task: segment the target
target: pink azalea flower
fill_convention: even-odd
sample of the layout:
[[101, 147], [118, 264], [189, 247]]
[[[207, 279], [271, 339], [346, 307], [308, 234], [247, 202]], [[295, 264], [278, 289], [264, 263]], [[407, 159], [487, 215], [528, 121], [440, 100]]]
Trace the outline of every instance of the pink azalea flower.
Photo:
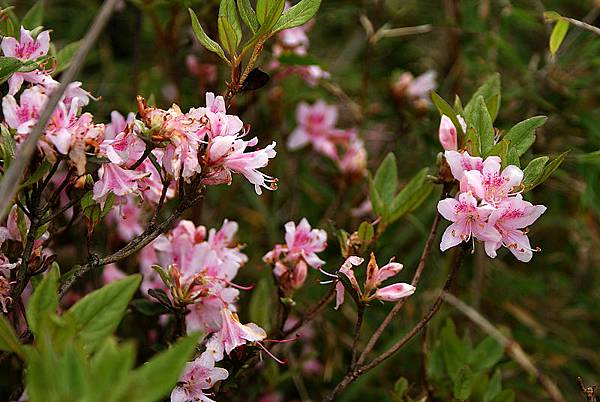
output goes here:
[[444, 251], [459, 244], [476, 238], [483, 241], [499, 241], [501, 237], [497, 230], [486, 221], [494, 209], [489, 206], [478, 207], [476, 198], [469, 192], [459, 193], [459, 199], [449, 198], [439, 201], [438, 206], [439, 213], [446, 219], [453, 222], [444, 232], [440, 246], [441, 251]]
[[462, 183], [465, 176], [465, 172], [474, 170], [483, 171], [483, 161], [481, 157], [471, 157], [467, 151], [459, 152], [451, 150], [446, 150], [444, 155], [447, 162], [455, 179]]
[[338, 161], [338, 165], [341, 171], [346, 174], [362, 177], [366, 174], [367, 166], [367, 153], [363, 143], [360, 139], [355, 138], [349, 142], [348, 146], [340, 160]]
[[146, 146], [142, 139], [133, 133], [122, 131], [114, 139], [108, 140], [104, 140], [100, 147], [101, 149], [112, 163], [122, 166], [126, 166], [134, 164], [142, 155], [146, 147]]
[[[445, 150], [450, 151], [456, 151], [458, 148], [458, 136], [456, 128], [449, 117], [444, 114], [441, 118], [439, 129], [438, 131], [440, 143]], [[467, 127], [465, 122], [462, 116], [456, 116], [461, 126], [463, 132], [466, 132]]]
[[198, 133], [202, 138], [206, 133], [211, 138], [222, 135], [235, 135], [242, 130], [243, 124], [238, 116], [226, 114], [226, 106], [223, 96], [216, 96], [211, 92], [206, 92], [206, 107], [194, 108], [190, 109], [188, 115], [200, 121], [204, 118], [208, 119], [209, 124]]
[[146, 173], [123, 169], [123, 168], [112, 163], [106, 163], [101, 166], [98, 171], [99, 179], [94, 185], [93, 192], [93, 199], [103, 206], [109, 193], [113, 194], [120, 197], [134, 193], [138, 193], [138, 181], [149, 175]]
[[404, 265], [392, 261], [380, 268], [377, 264], [374, 253], [371, 253], [370, 260], [367, 267], [367, 273], [365, 283], [365, 296], [366, 301], [376, 299], [384, 301], [394, 302], [413, 294], [416, 288], [408, 283], [398, 283], [380, 288], [379, 287], [383, 282], [399, 273], [402, 269]]
[[491, 258], [495, 258], [497, 249], [503, 246], [507, 247], [515, 256], [519, 260], [523, 262], [527, 262], [531, 260], [533, 255], [533, 251], [526, 233], [526, 227], [532, 224], [546, 211], [546, 207], [542, 205], [534, 205], [524, 200], [519, 193], [515, 196], [510, 198], [500, 205], [498, 209], [494, 210], [489, 217], [489, 222], [500, 234], [501, 238], [495, 241], [491, 240], [485, 242], [485, 248], [486, 252]]
[[134, 123], [135, 117], [134, 113], [129, 113], [126, 119], [122, 114], [117, 111], [112, 111], [110, 115], [111, 117], [111, 123], [107, 124], [105, 129], [104, 138], [108, 140], [113, 140], [116, 136], [124, 131], [130, 125]]
[[224, 353], [228, 355], [236, 348], [251, 342], [258, 342], [266, 338], [266, 332], [254, 323], [241, 324], [236, 314], [225, 308], [221, 310], [222, 326], [219, 331], [212, 335], [207, 344], [207, 352], [211, 352], [217, 362], [223, 359]]
[[325, 262], [319, 258], [316, 254], [325, 250], [327, 235], [326, 231], [319, 229], [312, 229], [306, 218], [302, 218], [298, 225], [291, 221], [285, 224], [285, 239], [288, 253], [291, 258], [303, 257], [307, 264], [314, 268], [320, 268]]
[[330, 131], [333, 130], [338, 118], [338, 112], [336, 107], [328, 105], [322, 101], [318, 101], [311, 105], [303, 102], [299, 104], [296, 113], [296, 119], [299, 126], [293, 131], [288, 139], [287, 145], [290, 150], [295, 150], [301, 148], [310, 143], [318, 144], [314, 146], [322, 150], [323, 153], [333, 159], [337, 159], [337, 154], [335, 151], [335, 147], [328, 139]]
[[[20, 33], [20, 41], [13, 37], [5, 36], [2, 40], [0, 46], [5, 57], [13, 57], [23, 61], [32, 60], [47, 54], [50, 40], [49, 31], [40, 32], [35, 39], [31, 35], [30, 31], [21, 26]], [[31, 82], [39, 83], [40, 81], [37, 72], [27, 72], [25, 73], [15, 73], [9, 79], [9, 94], [14, 96], [19, 90], [24, 80]]]
[[407, 93], [409, 97], [419, 99], [425, 101], [429, 104], [429, 96], [430, 92], [434, 90], [437, 86], [437, 80], [436, 82], [437, 74], [435, 71], [430, 70], [412, 79], [407, 88]]
[[501, 161], [499, 157], [495, 156], [489, 156], [483, 163], [483, 167], [481, 171], [477, 170], [472, 170], [465, 172], [466, 181], [469, 189], [481, 199], [490, 204], [495, 206], [507, 199], [515, 187], [519, 186], [523, 178], [523, 171], [516, 166], [510, 165], [501, 171]]
[[255, 151], [245, 152], [247, 147], [252, 147], [256, 145], [258, 141], [256, 137], [248, 141], [243, 140], [238, 136], [219, 136], [210, 141], [207, 150], [207, 162], [209, 171], [202, 183], [211, 185], [223, 183], [231, 184], [231, 172], [241, 174], [255, 186], [255, 190], [258, 195], [262, 194], [262, 187], [273, 191], [277, 188], [276, 184], [278, 180], [257, 170], [268, 165], [268, 160], [274, 158], [276, 154], [275, 147], [276, 143], [274, 142], [266, 147]]
[[48, 97], [39, 86], [34, 86], [23, 91], [21, 95], [18, 103], [12, 95], [5, 96], [2, 100], [2, 107], [5, 120], [9, 127], [16, 129], [17, 134], [25, 135], [28, 134], [39, 118], [39, 114]]
[[[363, 263], [364, 259], [360, 257], [354, 256], [349, 256], [346, 260], [342, 265], [338, 271], [338, 276], [343, 275], [347, 277], [351, 284], [355, 292], [360, 295], [362, 294], [360, 288], [353, 271], [353, 266], [358, 266]], [[336, 304], [335, 309], [337, 310], [344, 301], [345, 288], [341, 281], [338, 280], [336, 284]]]
[[229, 374], [227, 370], [215, 366], [215, 361], [211, 353], [204, 352], [200, 357], [193, 361], [187, 363], [183, 373], [177, 386], [171, 393], [171, 402], [188, 402], [190, 401], [215, 402], [204, 394], [204, 391], [211, 388], [219, 381], [227, 379]]

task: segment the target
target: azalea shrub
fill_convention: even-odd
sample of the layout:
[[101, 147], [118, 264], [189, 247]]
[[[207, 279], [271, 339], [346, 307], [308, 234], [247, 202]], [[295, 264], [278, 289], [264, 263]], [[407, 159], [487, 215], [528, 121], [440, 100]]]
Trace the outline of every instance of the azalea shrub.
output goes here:
[[[586, 268], [597, 260], [597, 147], [597, 58], [585, 58], [600, 46], [593, 24], [597, 7], [583, 21], [565, 16], [578, 8], [565, 5], [564, 15], [532, 7], [472, 1], [448, 2], [436, 11], [416, 2], [350, 2], [310, 0], [105, 1], [100, 5], [89, 1], [0, 5], [2, 118], [0, 125], [0, 356], [2, 401], [307, 401], [312, 400], [471, 401], [492, 402], [593, 399], [598, 366], [597, 341], [585, 322], [598, 320], [597, 292], [573, 292], [575, 280], [586, 291], [599, 276]], [[561, 326], [574, 320], [584, 329], [574, 332]], [[72, 17], [87, 8], [92, 12], [70, 26]], [[412, 27], [415, 15], [428, 24]], [[527, 34], [538, 39], [524, 44]]]

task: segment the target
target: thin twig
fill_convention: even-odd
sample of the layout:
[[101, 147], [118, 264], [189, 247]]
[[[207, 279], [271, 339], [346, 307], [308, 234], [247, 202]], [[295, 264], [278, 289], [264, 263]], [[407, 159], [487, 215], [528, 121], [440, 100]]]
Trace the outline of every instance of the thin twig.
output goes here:
[[573, 25], [577, 26], [578, 27], [589, 31], [592, 32], [597, 35], [600, 35], [600, 28], [597, 27], [582, 21], [577, 20], [569, 17], [561, 17], [566, 20]]
[[530, 358], [523, 350], [517, 341], [508, 337], [501, 332], [488, 320], [476, 310], [454, 296], [448, 293], [444, 293], [443, 298], [446, 302], [454, 307], [468, 318], [487, 334], [493, 338], [503, 346], [516, 363], [517, 363], [527, 372], [539, 381], [550, 397], [555, 402], [566, 402], [559, 389], [553, 381], [539, 370], [534, 364]]
[[62, 97], [68, 85], [74, 78], [76, 74], [82, 66], [86, 57], [109, 19], [115, 4], [120, 0], [106, 0], [94, 20], [91, 27], [84, 38], [68, 69], [63, 73], [60, 85], [52, 93], [48, 101], [40, 114], [39, 120], [20, 147], [19, 152], [0, 183], [0, 194], [2, 194], [0, 201], [0, 221], [4, 220], [8, 213], [8, 208], [11, 203], [18, 189], [18, 183], [36, 148], [38, 141], [42, 135], [53, 113], [55, 108]]
[[352, 356], [351, 360], [350, 367], [354, 366], [358, 357], [358, 344], [360, 339], [360, 335], [363, 321], [365, 308], [361, 302], [358, 306], [357, 317], [354, 333], [354, 337], [351, 350], [352, 350]]
[[455, 277], [463, 261], [466, 251], [465, 247], [460, 247], [456, 252], [449, 275], [442, 291], [435, 301], [426, 315], [402, 338], [386, 351], [374, 359], [370, 362], [363, 365], [358, 364], [347, 373], [344, 377], [335, 387], [332, 392], [323, 399], [324, 402], [331, 402], [338, 395], [342, 392], [353, 382], [359, 377], [382, 363], [391, 357], [402, 348], [427, 325], [439, 310], [443, 302], [443, 294], [451, 289]]
[[[357, 364], [362, 364], [377, 342], [387, 327], [397, 315], [407, 301], [406, 297], [397, 302], [371, 337], [362, 353], [357, 361]], [[414, 275], [410, 285], [416, 287], [419, 282], [432, 249], [433, 244], [435, 240], [440, 221], [440, 216], [437, 212], [433, 222]]]

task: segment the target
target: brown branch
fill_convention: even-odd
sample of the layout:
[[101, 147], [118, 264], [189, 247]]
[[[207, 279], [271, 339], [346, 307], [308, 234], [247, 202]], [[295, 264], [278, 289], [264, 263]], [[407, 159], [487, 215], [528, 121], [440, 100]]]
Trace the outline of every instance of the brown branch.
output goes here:
[[161, 234], [168, 230], [181, 215], [190, 207], [203, 197], [203, 188], [199, 190], [193, 186], [195, 191], [193, 191], [187, 196], [183, 198], [175, 210], [165, 219], [159, 224], [151, 223], [142, 234], [132, 240], [119, 250], [112, 254], [103, 258], [97, 258], [73, 270], [60, 286], [59, 295], [61, 299], [74, 283], [78, 279], [91, 270], [98, 267], [117, 262], [137, 252], [154, 240]]
[[0, 221], [3, 221], [9, 212], [8, 210], [18, 189], [18, 183], [36, 148], [38, 141], [44, 132], [45, 128], [53, 113], [55, 108], [62, 97], [67, 87], [83, 64], [87, 55], [91, 49], [109, 19], [113, 9], [118, 0], [106, 0], [94, 20], [91, 27], [86, 34], [68, 69], [63, 73], [60, 85], [52, 93], [48, 101], [40, 114], [39, 120], [18, 150], [19, 152], [0, 183], [0, 194], [2, 194], [0, 201]]
[[596, 394], [596, 390], [597, 386], [595, 385], [588, 387], [587, 388], [581, 377], [577, 377], [577, 382], [579, 386], [581, 391], [586, 398], [586, 402], [595, 402], [597, 401]]

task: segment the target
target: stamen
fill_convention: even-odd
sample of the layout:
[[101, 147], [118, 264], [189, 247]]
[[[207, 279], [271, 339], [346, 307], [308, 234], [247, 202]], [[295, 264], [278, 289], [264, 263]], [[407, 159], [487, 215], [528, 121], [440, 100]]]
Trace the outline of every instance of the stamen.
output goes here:
[[267, 353], [267, 355], [271, 357], [272, 359], [278, 363], [283, 365], [287, 364], [287, 359], [285, 360], [281, 360], [279, 359], [275, 356], [263, 345], [259, 342], [255, 342], [256, 346], [257, 345]]

